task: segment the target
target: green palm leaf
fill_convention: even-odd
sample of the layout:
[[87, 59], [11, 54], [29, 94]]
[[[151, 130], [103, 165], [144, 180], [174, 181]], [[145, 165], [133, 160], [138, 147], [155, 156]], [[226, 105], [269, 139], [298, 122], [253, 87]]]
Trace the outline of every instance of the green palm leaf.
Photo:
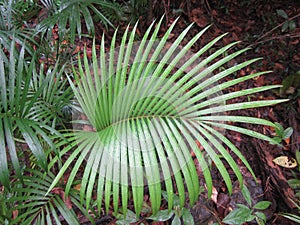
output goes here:
[[41, 2], [48, 11], [48, 18], [44, 19], [41, 23], [37, 25], [37, 32], [45, 32], [49, 29], [51, 30], [56, 25], [58, 26], [58, 30], [60, 37], [64, 37], [65, 34], [69, 31], [71, 42], [73, 44], [77, 34], [80, 38], [83, 33], [83, 25], [87, 30], [88, 34], [94, 35], [95, 31], [95, 22], [100, 21], [107, 27], [109, 26], [114, 27], [111, 21], [118, 20], [124, 20], [124, 13], [122, 8], [120, 4], [116, 2], [107, 1], [103, 0], [74, 0], [70, 1], [64, 0], [60, 1], [54, 0], [42, 0]]
[[21, 154], [29, 149], [34, 156], [34, 162], [42, 168], [48, 170], [47, 161], [47, 153], [44, 147], [49, 146], [53, 152], [56, 149], [50, 136], [55, 135], [62, 136], [56, 129], [59, 122], [63, 120], [64, 115], [61, 112], [62, 108], [70, 106], [70, 102], [73, 95], [70, 88], [66, 87], [66, 82], [61, 81], [62, 72], [59, 73], [57, 69], [47, 71], [47, 77], [41, 69], [38, 74], [35, 70], [36, 65], [34, 56], [28, 67], [24, 57], [25, 47], [23, 46], [16, 61], [14, 53], [14, 39], [11, 45], [10, 58], [6, 59], [5, 53], [0, 48], [0, 135], [0, 182], [9, 188], [9, 178], [11, 165], [20, 179], [22, 179], [22, 167], [24, 167], [24, 162], [19, 160]]
[[[25, 45], [26, 52], [33, 56], [33, 50], [31, 44], [37, 44], [33, 37], [33, 31], [29, 28], [25, 28], [24, 21], [29, 21], [34, 14], [33, 12], [37, 8], [34, 2], [10, 1], [5, 1], [1, 0], [0, 3], [0, 43], [5, 50], [10, 50], [11, 45], [12, 41], [16, 42], [20, 45]], [[14, 49], [15, 53], [18, 53], [17, 49]]]
[[16, 206], [12, 209], [18, 211], [18, 216], [9, 224], [63, 224], [66, 222], [69, 224], [80, 224], [78, 220], [77, 216], [71, 206], [75, 206], [83, 212], [88, 219], [93, 220], [85, 211], [78, 201], [76, 190], [72, 190], [68, 198], [64, 194], [63, 187], [57, 187], [47, 194], [47, 191], [55, 175], [50, 172], [47, 174], [40, 172], [37, 170], [29, 170], [26, 172], [30, 172], [31, 176], [24, 176], [23, 181], [23, 185], [19, 182], [14, 183], [11, 193], [14, 195], [6, 202], [8, 202]]
[[[229, 191], [232, 192], [232, 182], [223, 161], [225, 161], [231, 166], [242, 186], [242, 175], [236, 163], [227, 151], [226, 146], [239, 157], [253, 175], [250, 165], [237, 148], [223, 135], [226, 129], [232, 130], [273, 143], [272, 139], [262, 134], [233, 125], [226, 124], [226, 122], [243, 122], [271, 126], [276, 126], [268, 121], [258, 118], [226, 115], [228, 111], [268, 106], [279, 103], [286, 100], [252, 101], [242, 103], [226, 104], [227, 100], [280, 87], [276, 85], [243, 90], [222, 95], [222, 90], [242, 82], [264, 74], [264, 72], [249, 75], [219, 84], [220, 80], [241, 69], [257, 61], [257, 59], [247, 61], [219, 72], [220, 67], [247, 50], [245, 49], [229, 54], [225, 57], [215, 61], [216, 58], [221, 56], [237, 43], [231, 43], [205, 58], [199, 58], [206, 52], [223, 36], [218, 37], [206, 45], [196, 53], [192, 53], [190, 49], [206, 30], [202, 31], [184, 46], [180, 46], [191, 26], [187, 27], [172, 44], [168, 39], [176, 23], [172, 24], [161, 39], [157, 38], [161, 20], [153, 31], [151, 25], [140, 42], [135, 42], [136, 25], [130, 34], [127, 28], [123, 36], [120, 46], [116, 47], [116, 33], [112, 39], [109, 52], [105, 53], [104, 37], [102, 41], [99, 60], [94, 45], [91, 65], [85, 53], [83, 60], [79, 60], [78, 71], [74, 68], [75, 84], [70, 79], [70, 84], [87, 120], [81, 122], [90, 126], [89, 130], [75, 131], [75, 135], [67, 137], [69, 142], [64, 141], [61, 145], [69, 143], [65, 153], [75, 148], [55, 179], [50, 189], [54, 186], [73, 162], [75, 162], [66, 189], [68, 193], [81, 165], [85, 165], [81, 188], [81, 201], [86, 197], [86, 206], [90, 205], [95, 186], [97, 191], [97, 204], [100, 211], [103, 199], [107, 211], [112, 199], [115, 212], [121, 206], [125, 214], [128, 204], [129, 195], [131, 191], [137, 215], [141, 212], [143, 202], [144, 186], [148, 184], [152, 207], [154, 214], [159, 210], [163, 184], [167, 192], [169, 201], [169, 209], [173, 204], [173, 193], [178, 193], [182, 207], [185, 202], [185, 190], [187, 190], [191, 206], [196, 201], [200, 190], [198, 176], [191, 152], [196, 155], [207, 185], [208, 195], [212, 192], [212, 179], [209, 168], [208, 157], [212, 160], [220, 172]], [[205, 151], [200, 151], [194, 140], [199, 140]]]

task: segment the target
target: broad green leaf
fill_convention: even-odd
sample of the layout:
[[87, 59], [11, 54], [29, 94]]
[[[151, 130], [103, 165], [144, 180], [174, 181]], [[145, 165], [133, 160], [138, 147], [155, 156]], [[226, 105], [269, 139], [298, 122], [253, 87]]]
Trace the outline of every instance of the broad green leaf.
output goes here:
[[298, 165], [300, 166], [300, 153], [299, 149], [297, 149], [295, 155]]
[[283, 127], [280, 123], [276, 122], [275, 121], [276, 128], [275, 126], [275, 131], [278, 136], [281, 137], [282, 137], [283, 131], [284, 133], [284, 128]]
[[194, 219], [189, 209], [183, 208], [182, 211], [182, 219], [184, 224], [187, 225], [194, 225]]
[[239, 225], [245, 223], [251, 215], [252, 212], [251, 209], [250, 209], [246, 207], [240, 207], [230, 212], [222, 221], [223, 223], [230, 224], [235, 224]]
[[289, 26], [289, 22], [287, 21], [286, 20], [282, 26], [281, 30], [282, 32], [286, 32], [288, 30]]
[[174, 213], [173, 209], [172, 211], [168, 210], [159, 210], [156, 214], [149, 217], [147, 218], [155, 221], [166, 221], [170, 219], [174, 214]]
[[278, 15], [284, 18], [284, 19], [288, 19], [288, 16], [285, 11], [281, 9], [278, 9], [276, 10], [277, 14]]
[[252, 205], [252, 201], [250, 192], [246, 185], [243, 185], [241, 189], [243, 196], [245, 199], [247, 203], [251, 208]]
[[296, 28], [297, 27], [295, 21], [291, 20], [293, 21], [290, 21], [288, 22], [289, 26], [289, 31], [294, 31]]
[[172, 221], [171, 225], [181, 225], [181, 222], [179, 216], [175, 214], [175, 215]]
[[260, 201], [252, 207], [255, 209], [260, 210], [264, 210], [268, 208], [271, 204], [271, 202], [267, 201]]
[[290, 127], [286, 129], [285, 129], [283, 133], [282, 137], [284, 140], [288, 138], [292, 135], [293, 131], [293, 129], [294, 128]]
[[137, 220], [135, 213], [130, 210], [128, 210], [126, 214], [126, 216], [121, 214], [118, 214], [116, 217], [120, 220], [116, 221], [116, 224], [125, 225], [136, 222]]
[[256, 220], [259, 220], [259, 225], [264, 225], [267, 219], [265, 214], [261, 212], [255, 212]]
[[257, 218], [256, 216], [251, 214], [247, 219], [247, 222], [250, 222]]
[[289, 179], [288, 182], [289, 186], [294, 189], [296, 189], [300, 188], [300, 180], [298, 179]]

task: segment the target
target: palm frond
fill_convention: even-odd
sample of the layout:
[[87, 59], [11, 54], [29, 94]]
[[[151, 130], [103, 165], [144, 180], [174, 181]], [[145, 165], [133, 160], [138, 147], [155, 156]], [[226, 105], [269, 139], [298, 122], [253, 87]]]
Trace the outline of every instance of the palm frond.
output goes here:
[[38, 32], [46, 33], [49, 29], [51, 30], [56, 24], [58, 27], [58, 31], [61, 38], [67, 34], [71, 35], [70, 36], [71, 43], [73, 43], [77, 34], [80, 38], [83, 33], [82, 22], [83, 21], [89, 35], [94, 35], [95, 31], [95, 22], [101, 21], [106, 27], [110, 26], [114, 27], [112, 20], [122, 20], [122, 8], [118, 3], [114, 2], [89, 0], [90, 1], [76, 0], [70, 1], [64, 0], [60, 1], [50, 0], [41, 1], [45, 7], [49, 10], [49, 14], [48, 18], [44, 19], [37, 27]]
[[58, 126], [63, 126], [67, 120], [71, 115], [73, 95], [72, 89], [68, 85], [67, 80], [64, 76], [64, 72], [65, 68], [64, 66], [60, 69], [58, 68], [59, 64], [59, 59], [54, 67], [50, 67], [44, 72], [44, 64], [41, 65], [39, 71], [36, 71], [34, 67], [30, 72], [32, 75], [32, 79], [30, 85], [29, 94], [33, 95], [37, 92], [42, 88], [43, 90], [30, 109], [26, 117], [35, 121], [42, 122], [54, 128]]
[[25, 45], [25, 49], [26, 49], [28, 53], [33, 54], [32, 46], [29, 44], [37, 44], [32, 36], [33, 32], [31, 29], [21, 27], [25, 24], [26, 20], [30, 18], [28, 15], [28, 11], [32, 10], [33, 12], [35, 6], [33, 2], [28, 1], [24, 2], [25, 1], [1, 1], [0, 4], [0, 44], [7, 50], [9, 50], [12, 42], [12, 40], [16, 42], [20, 45]]
[[95, 7], [92, 8], [96, 15], [100, 15], [99, 16], [100, 19], [106, 21], [108, 18], [108, 21], [106, 22], [109, 26], [111, 23], [111, 22], [118, 21], [123, 21], [127, 20], [127, 19], [124, 13], [124, 9], [120, 3], [113, 1], [99, 1], [100, 11]]
[[[71, 93], [67, 89], [62, 93], [64, 86], [62, 81], [54, 79], [60, 78], [55, 71], [46, 78], [41, 73], [39, 77], [34, 71], [35, 65], [35, 57], [28, 65], [24, 59], [25, 47], [23, 46], [16, 61], [14, 51], [14, 42], [12, 42], [9, 59], [7, 59], [2, 49], [0, 49], [0, 119], [1, 134], [0, 139], [0, 182], [4, 185], [9, 188], [9, 176], [11, 165], [20, 179], [22, 179], [22, 164], [19, 159], [19, 152], [25, 152], [21, 144], [26, 142], [27, 147], [35, 157], [37, 165], [47, 170], [47, 155], [43, 147], [46, 143], [52, 150], [56, 150], [50, 136], [55, 134], [60, 136], [60, 134], [56, 129], [55, 122], [60, 120], [61, 116], [57, 114], [61, 109], [62, 106], [67, 105], [70, 98], [67, 94]], [[44, 104], [41, 109], [40, 99], [43, 99]]]
[[[68, 197], [64, 195], [63, 187], [55, 187], [51, 192], [47, 194], [47, 191], [55, 175], [50, 172], [46, 173], [39, 172], [38, 170], [27, 170], [32, 175], [28, 176], [24, 176], [23, 183], [24, 184], [16, 182], [13, 186], [11, 193], [15, 195], [9, 199], [8, 202], [16, 206], [12, 209], [18, 211], [18, 216], [9, 224], [63, 224], [66, 222], [69, 224], [80, 224], [76, 215], [72, 207], [77, 207], [84, 212], [84, 208], [78, 203], [76, 190], [73, 190]], [[86, 213], [86, 215], [92, 222], [94, 220]]]
[[[68, 193], [81, 165], [85, 165], [81, 188], [81, 200], [86, 199], [86, 206], [90, 205], [95, 186], [97, 191], [97, 204], [100, 212], [103, 200], [107, 211], [112, 199], [115, 212], [121, 206], [125, 214], [128, 204], [129, 193], [132, 193], [136, 214], [141, 212], [143, 202], [144, 186], [148, 185], [153, 213], [158, 211], [161, 203], [162, 187], [164, 183], [169, 201], [169, 208], [173, 206], [172, 197], [173, 193], [178, 193], [181, 206], [187, 201], [185, 193], [187, 189], [190, 205], [196, 201], [200, 190], [198, 177], [192, 153], [196, 156], [205, 179], [209, 197], [212, 192], [212, 179], [207, 158], [213, 162], [223, 178], [229, 192], [232, 192], [232, 181], [224, 164], [225, 160], [233, 170], [242, 186], [242, 175], [237, 164], [227, 149], [238, 156], [254, 177], [252, 169], [243, 155], [223, 133], [226, 129], [235, 131], [274, 143], [271, 138], [257, 132], [233, 125], [226, 124], [226, 122], [242, 122], [275, 127], [273, 123], [259, 118], [227, 115], [229, 111], [268, 106], [286, 101], [286, 100], [255, 101], [227, 104], [227, 100], [280, 87], [275, 85], [244, 90], [222, 95], [222, 91], [231, 86], [264, 74], [265, 72], [248, 75], [219, 84], [220, 80], [260, 59], [253, 59], [228, 68], [220, 72], [219, 68], [247, 50], [243, 49], [230, 54], [224, 54], [238, 43], [233, 43], [221, 48], [206, 58], [201, 58], [222, 36], [215, 39], [195, 53], [191, 53], [191, 48], [207, 29], [203, 30], [184, 46], [179, 46], [192, 26], [187, 27], [172, 44], [168, 39], [176, 23], [172, 24], [160, 40], [157, 36], [162, 19], [153, 31], [154, 22], [149, 28], [140, 42], [134, 42], [137, 24], [129, 34], [128, 28], [123, 36], [120, 47], [116, 48], [116, 34], [112, 39], [109, 52], [105, 53], [104, 37], [102, 41], [99, 60], [94, 45], [91, 64], [90, 65], [86, 53], [78, 65], [78, 72], [74, 68], [75, 84], [70, 79], [70, 84], [90, 126], [90, 130], [75, 131], [74, 136], [67, 137], [68, 142], [63, 141], [60, 145], [69, 144], [63, 152], [72, 152], [53, 182], [50, 189], [56, 184], [70, 165], [74, 163], [66, 188], [66, 193]], [[199, 150], [196, 140], [203, 146], [204, 151]], [[228, 55], [218, 60], [214, 60], [223, 55]]]

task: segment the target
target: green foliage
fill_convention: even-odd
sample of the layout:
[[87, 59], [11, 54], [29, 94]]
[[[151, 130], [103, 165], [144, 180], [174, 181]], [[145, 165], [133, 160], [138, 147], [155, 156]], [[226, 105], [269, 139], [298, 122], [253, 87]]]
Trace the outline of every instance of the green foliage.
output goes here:
[[300, 215], [299, 217], [300, 209], [300, 203], [299, 199], [297, 202], [295, 202], [292, 200], [291, 200], [294, 204], [295, 205], [297, 210], [298, 210], [298, 215], [293, 213], [282, 212], [277, 215], [280, 215], [290, 220], [295, 222], [300, 223]]
[[290, 31], [294, 31], [296, 27], [296, 25], [295, 21], [291, 20], [289, 20], [289, 18], [287, 14], [284, 10], [280, 9], [279, 9], [277, 10], [276, 11], [278, 16], [279, 16], [285, 19], [286, 20], [282, 26], [282, 27], [281, 31], [284, 32]]
[[100, 4], [100, 9], [103, 14], [110, 22], [103, 23], [106, 25], [107, 28], [107, 25], [111, 25], [113, 28], [112, 22], [117, 22], [128, 21], [128, 18], [127, 18], [124, 6], [119, 3], [115, 1], [104, 1], [98, 4]]
[[7, 201], [15, 206], [13, 209], [17, 214], [16, 218], [10, 221], [10, 224], [63, 224], [62, 220], [70, 224], [80, 224], [76, 215], [72, 207], [75, 206], [79, 209], [92, 221], [94, 220], [85, 212], [85, 208], [78, 203], [78, 194], [75, 189], [71, 191], [68, 197], [64, 195], [63, 187], [55, 187], [49, 194], [47, 191], [54, 177], [54, 173], [48, 172], [48, 174], [40, 172], [36, 169], [34, 170], [27, 170], [30, 174], [30, 176], [23, 176], [23, 183], [18, 182], [12, 183], [12, 190], [13, 196]]
[[12, 40], [16, 42], [21, 45], [24, 45], [27, 51], [32, 54], [32, 47], [29, 43], [33, 44], [35, 42], [32, 37], [33, 31], [27, 28], [22, 27], [26, 22], [28, 20], [35, 14], [32, 13], [36, 10], [36, 5], [32, 1], [28, 1], [0, 0], [0, 44], [4, 49], [9, 50], [12, 44]]
[[[146, 7], [147, 1], [129, 1], [126, 7], [114, 1], [78, 0], [41, 0], [45, 15], [39, 15], [34, 34], [26, 23], [38, 12], [37, 1], [0, 1], [0, 182], [5, 188], [0, 193], [0, 224], [60, 224], [64, 222], [71, 224], [79, 224], [73, 208], [78, 209], [93, 223], [88, 211], [96, 208], [100, 213], [103, 201], [107, 212], [112, 203], [115, 214], [122, 208], [122, 216], [117, 223], [124, 224], [136, 221], [143, 207], [144, 186], [148, 185], [153, 216], [158, 222], [173, 217], [172, 224], [193, 224], [191, 213], [184, 206], [187, 196], [191, 205], [197, 200], [200, 190], [197, 172], [191, 153], [195, 154], [205, 179], [209, 197], [212, 191], [211, 165], [217, 167], [230, 193], [232, 189], [232, 184], [227, 168], [228, 164], [242, 184], [242, 175], [235, 161], [229, 153], [228, 149], [240, 159], [254, 176], [250, 166], [244, 156], [224, 135], [223, 131], [227, 129], [275, 143], [272, 139], [264, 135], [226, 122], [250, 123], [276, 127], [279, 126], [263, 119], [239, 116], [227, 116], [228, 111], [268, 106], [285, 101], [280, 100], [225, 104], [228, 100], [280, 87], [275, 85], [243, 90], [222, 95], [222, 90], [268, 72], [263, 72], [249, 75], [219, 84], [226, 77], [258, 60], [253, 59], [225, 69], [227, 63], [248, 49], [228, 53], [237, 43], [230, 44], [214, 52], [210, 50], [223, 36], [218, 37], [207, 44], [195, 54], [191, 54], [191, 48], [206, 30], [201, 31], [182, 48], [181, 43], [191, 27], [186, 28], [173, 43], [167, 43], [176, 22], [172, 24], [164, 36], [159, 40], [158, 35], [162, 19], [157, 26], [154, 22], [147, 31], [141, 42], [135, 42], [137, 24], [130, 33], [128, 28], [123, 36], [120, 47], [116, 47], [116, 32], [111, 43], [109, 52], [105, 52], [104, 35], [101, 44], [101, 51], [98, 55], [94, 44], [91, 65], [86, 52], [69, 78], [69, 84], [64, 75], [68, 69], [60, 62], [66, 58], [60, 51], [63, 42], [74, 43], [77, 36], [81, 37], [86, 29], [87, 34], [94, 35], [96, 25], [100, 20], [106, 27], [113, 26], [113, 22], [128, 20], [128, 12], [132, 21], [136, 21]], [[67, 130], [63, 136], [57, 129], [65, 129], [72, 109], [78, 101], [82, 112], [88, 119], [80, 122], [92, 129], [77, 131]], [[33, 55], [32, 42], [37, 48], [37, 54], [42, 54], [47, 43], [50, 54], [55, 55], [52, 66], [37, 63], [40, 56]], [[73, 188], [78, 181], [77, 173], [83, 169], [80, 194]], [[160, 210], [162, 194], [168, 201], [168, 210]], [[56, 45], [52, 43], [53, 39], [52, 32], [57, 25], [59, 36]], [[128, 201], [133, 198], [135, 214], [128, 210]], [[205, 151], [200, 152], [194, 140], [199, 140]], [[64, 173], [70, 169], [69, 179], [63, 184]], [[41, 46], [37, 45], [31, 36], [38, 35]], [[255, 212], [254, 217], [264, 219], [260, 212]], [[30, 61], [26, 60], [27, 51], [32, 54]], [[207, 52], [213, 52], [206, 58], [200, 59]], [[279, 130], [284, 138], [288, 132]], [[263, 205], [256, 205], [252, 208], [262, 209]], [[164, 184], [166, 193], [161, 190]], [[77, 102], [73, 101], [74, 93]], [[62, 157], [67, 160], [63, 164]]]
[[124, 7], [124, 10], [128, 15], [129, 13], [130, 21], [135, 23], [136, 22], [139, 20], [140, 16], [144, 15], [150, 10], [148, 4], [148, 0], [129, 0]]
[[288, 95], [293, 95], [297, 98], [299, 95], [300, 97], [300, 71], [297, 72], [293, 74], [288, 75], [282, 82], [282, 86], [280, 89], [280, 94], [281, 96]]
[[9, 200], [12, 196], [12, 193], [9, 192], [8, 189], [4, 189], [4, 190], [0, 192], [0, 224], [9, 224], [9, 221], [13, 218], [13, 214], [14, 204], [9, 201]]
[[57, 25], [60, 39], [64, 39], [67, 33], [70, 37], [71, 43], [73, 43], [77, 34], [80, 38], [83, 33], [82, 20], [89, 35], [94, 35], [95, 31], [95, 21], [101, 21], [106, 27], [110, 26], [114, 27], [112, 21], [117, 20], [122, 20], [122, 14], [123, 14], [121, 6], [117, 3], [112, 1], [107, 1], [103, 0], [99, 1], [95, 0], [90, 0], [86, 1], [82, 0], [75, 0], [71, 1], [65, 0], [54, 0], [46, 1], [48, 0], [43, 0], [42, 3], [47, 10], [47, 18], [43, 19], [37, 26], [36, 31], [44, 33], [51, 32], [55, 25]]
[[280, 123], [275, 122], [276, 128], [275, 126], [275, 131], [276, 135], [277, 136], [273, 137], [273, 140], [279, 143], [281, 143], [282, 140], [286, 140], [287, 139], [291, 136], [293, 132], [293, 128], [291, 127], [289, 127], [285, 129], [284, 128]]
[[231, 211], [222, 221], [223, 223], [228, 224], [242, 224], [246, 222], [250, 222], [254, 220], [260, 225], [264, 225], [266, 222], [266, 217], [264, 213], [259, 211], [259, 210], [263, 210], [267, 209], [270, 205], [271, 203], [268, 201], [260, 201], [253, 205], [252, 204], [250, 193], [247, 187], [244, 185], [242, 188], [242, 192], [245, 199], [248, 205], [249, 206], [242, 204], [236, 204], [237, 208]]
[[162, 192], [162, 194], [167, 201], [174, 201], [172, 210], [161, 210], [156, 213], [156, 214], [149, 217], [147, 218], [155, 221], [159, 221], [161, 222], [170, 220], [173, 216], [172, 223], [170, 224], [177, 225], [181, 225], [181, 218], [183, 223], [183, 224], [190, 225], [194, 225], [194, 219], [189, 209], [180, 206], [180, 200], [178, 196], [174, 194], [172, 197], [172, 199], [168, 199], [168, 195], [166, 192]]
[[124, 219], [124, 215], [121, 214], [117, 214], [116, 217], [118, 220], [116, 222], [117, 225], [126, 225], [137, 222], [138, 220], [135, 213], [130, 210], [129, 211], [128, 209]]
[[[152, 32], [153, 23], [148, 29], [141, 42], [135, 43], [136, 25], [130, 34], [128, 28], [124, 34], [120, 46], [116, 48], [116, 32], [110, 45], [109, 53], [105, 52], [104, 35], [101, 44], [100, 56], [97, 56], [95, 45], [93, 47], [92, 59], [90, 64], [85, 51], [83, 59], [78, 61], [78, 69], [74, 70], [75, 83], [70, 78], [70, 84], [87, 120], [82, 122], [89, 125], [92, 129], [75, 132], [74, 136], [68, 136], [66, 141], [62, 141], [60, 145], [67, 145], [63, 152], [69, 156], [50, 187], [49, 192], [62, 177], [70, 165], [74, 163], [66, 188], [66, 193], [68, 193], [79, 170], [83, 165], [84, 171], [80, 194], [82, 200], [86, 198], [86, 206], [90, 205], [95, 187], [97, 194], [96, 202], [100, 212], [103, 201], [107, 212], [112, 200], [115, 214], [121, 205], [124, 214], [126, 214], [130, 194], [132, 194], [136, 215], [140, 214], [143, 204], [144, 186], [148, 184], [153, 214], [157, 213], [160, 207], [163, 181], [170, 199], [176, 189], [180, 200], [180, 208], [185, 204], [187, 191], [191, 206], [197, 200], [199, 192], [199, 183], [196, 168], [190, 152], [194, 152], [202, 170], [208, 190], [208, 197], [212, 192], [212, 179], [206, 158], [209, 158], [220, 172], [229, 191], [232, 192], [232, 183], [224, 161], [231, 167], [241, 184], [242, 175], [238, 166], [223, 145], [227, 146], [245, 165], [253, 175], [250, 165], [237, 148], [223, 135], [222, 130], [231, 130], [277, 144], [274, 140], [262, 134], [234, 125], [229, 125], [224, 122], [251, 123], [275, 127], [274, 123], [258, 118], [239, 116], [229, 116], [224, 113], [234, 110], [268, 106], [286, 101], [287, 100], [268, 100], [226, 104], [227, 100], [280, 87], [279, 85], [274, 85], [243, 90], [232, 93], [217, 95], [224, 89], [249, 79], [262, 75], [267, 72], [253, 74], [218, 84], [218, 81], [258, 60], [254, 59], [212, 74], [229, 61], [248, 50], [244, 49], [227, 55], [214, 63], [213, 60], [238, 43], [232, 43], [199, 61], [202, 54], [210, 49], [222, 36], [213, 40], [194, 54], [189, 54], [191, 47], [207, 29], [202, 30], [183, 47], [179, 45], [191, 27], [187, 27], [172, 44], [167, 41], [176, 23], [173, 23], [162, 38], [158, 40], [157, 36], [162, 19]], [[194, 140], [199, 140], [205, 151], [200, 152]], [[169, 210], [174, 206], [170, 200]]]
[[[43, 65], [41, 65], [40, 70], [36, 72], [36, 66], [34, 56], [31, 62], [26, 62], [24, 58], [25, 47], [23, 46], [19, 54], [18, 58], [14, 55], [15, 51], [14, 42], [10, 48], [10, 55], [8, 60], [2, 49], [0, 49], [0, 82], [1, 86], [0, 91], [0, 153], [1, 157], [0, 170], [0, 183], [9, 188], [10, 184], [9, 179], [11, 164], [17, 175], [22, 180], [22, 170], [24, 162], [20, 163], [19, 158], [19, 154], [26, 154], [26, 149], [29, 148], [34, 157], [32, 161], [47, 171], [47, 155], [42, 146], [48, 146], [53, 151], [57, 150], [51, 138], [52, 135], [60, 135], [55, 128], [63, 120], [62, 109], [69, 106], [72, 93], [66, 86], [65, 82], [61, 81], [62, 72], [56, 68], [47, 70], [47, 72], [43, 70]], [[25, 150], [23, 145], [26, 145]]]

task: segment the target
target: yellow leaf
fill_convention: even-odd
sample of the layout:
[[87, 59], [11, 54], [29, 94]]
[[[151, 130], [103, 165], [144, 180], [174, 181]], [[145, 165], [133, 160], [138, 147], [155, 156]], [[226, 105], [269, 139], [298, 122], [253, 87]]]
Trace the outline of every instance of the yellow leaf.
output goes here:
[[280, 156], [274, 159], [273, 160], [274, 163], [280, 166], [287, 168], [293, 168], [297, 166], [297, 163], [295, 159], [293, 158], [291, 158], [287, 156]]

